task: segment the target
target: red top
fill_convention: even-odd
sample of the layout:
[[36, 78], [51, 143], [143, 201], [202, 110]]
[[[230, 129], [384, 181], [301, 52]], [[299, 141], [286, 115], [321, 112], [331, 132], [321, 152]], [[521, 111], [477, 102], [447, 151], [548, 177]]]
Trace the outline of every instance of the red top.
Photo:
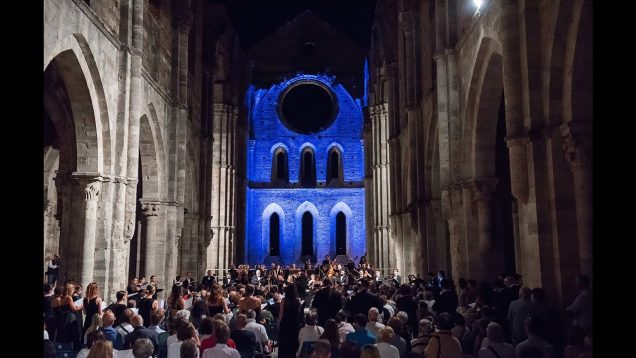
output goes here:
[[[202, 341], [201, 342], [200, 350], [201, 356], [205, 350], [209, 348], [213, 348], [216, 344], [217, 343], [216, 338], [214, 335], [210, 336]], [[236, 345], [234, 341], [230, 338], [229, 337], [226, 343], [229, 347], [236, 349]]]

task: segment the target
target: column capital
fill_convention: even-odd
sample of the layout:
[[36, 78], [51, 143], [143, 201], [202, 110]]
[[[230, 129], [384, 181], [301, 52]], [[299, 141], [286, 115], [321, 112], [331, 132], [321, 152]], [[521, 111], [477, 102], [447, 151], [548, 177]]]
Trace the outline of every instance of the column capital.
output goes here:
[[155, 201], [141, 201], [144, 199], [140, 199], [140, 201], [142, 209], [142, 214], [145, 218], [154, 217], [158, 216], [161, 210], [160, 209], [162, 205], [163, 204]]
[[472, 190], [473, 197], [473, 201], [491, 201], [496, 190], [497, 185], [500, 179], [496, 177], [491, 177], [489, 178], [478, 178], [472, 179], [467, 182], [468, 187]]
[[101, 191], [101, 185], [103, 181], [102, 177], [99, 173], [81, 172], [73, 172], [72, 175], [73, 180], [77, 181], [82, 188], [83, 186], [86, 201], [93, 201], [97, 200]]

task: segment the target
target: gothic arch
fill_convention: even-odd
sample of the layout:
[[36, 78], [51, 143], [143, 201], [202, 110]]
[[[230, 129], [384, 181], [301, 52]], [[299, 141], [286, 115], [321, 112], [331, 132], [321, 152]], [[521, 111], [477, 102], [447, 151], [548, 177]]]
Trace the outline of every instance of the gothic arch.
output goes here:
[[337, 253], [338, 247], [336, 247], [337, 221], [337, 216], [339, 213], [343, 213], [346, 219], [346, 255], [351, 257], [355, 256], [353, 250], [355, 246], [352, 240], [353, 236], [353, 229], [356, 224], [354, 218], [352, 211], [348, 205], [342, 201], [334, 205], [330, 211], [329, 217], [330, 229], [330, 248], [329, 253], [333, 259], [335, 258]]
[[[295, 215], [295, 237], [302, 238], [302, 222], [303, 216], [307, 211], [312, 215], [313, 223], [313, 248], [314, 258], [317, 254], [318, 231], [319, 214], [318, 210], [314, 204], [308, 201], [305, 201], [297, 207]], [[295, 240], [298, 242], [294, 243], [285, 241], [285, 245], [295, 245], [294, 256], [288, 261], [295, 262], [301, 260], [302, 240]], [[311, 260], [315, 263], [315, 258]]]
[[299, 176], [298, 180], [301, 185], [308, 186], [316, 186], [316, 151], [314, 146], [310, 143], [306, 143], [301, 146], [300, 155], [299, 166]]
[[503, 90], [503, 65], [500, 45], [490, 38], [482, 38], [476, 60], [468, 96], [465, 119], [464, 132], [464, 139], [467, 144], [463, 146], [466, 151], [462, 157], [464, 162], [464, 171], [465, 176], [470, 178], [492, 177], [495, 171], [494, 156], [495, 150], [496, 128], [499, 106], [501, 102]]
[[[53, 63], [54, 64], [66, 88], [69, 98], [75, 133], [77, 171], [82, 172], [98, 173], [111, 172], [114, 161], [111, 157], [114, 153], [111, 152], [112, 142], [106, 97], [97, 64], [88, 43], [82, 34], [77, 33], [60, 40], [45, 60], [44, 65], [45, 73]], [[45, 98], [45, 109], [47, 103]]]
[[288, 183], [289, 179], [289, 153], [287, 148], [283, 143], [278, 143], [272, 147], [271, 154], [272, 161], [271, 164], [272, 168], [271, 173], [271, 182], [281, 184]]
[[280, 226], [279, 232], [280, 250], [281, 248], [280, 256], [283, 256], [283, 248], [291, 244], [286, 242], [285, 233], [285, 227], [286, 217], [284, 211], [281, 206], [276, 203], [271, 203], [266, 207], [261, 216], [261, 226], [262, 224], [260, 247], [258, 252], [253, 252], [257, 250], [248, 250], [248, 262], [264, 262], [265, 257], [269, 254], [270, 242], [270, 218], [274, 213], [278, 214]]
[[328, 146], [326, 154], [327, 158], [326, 165], [327, 163], [326, 174], [326, 185], [340, 185], [344, 184], [344, 152], [341, 145], [337, 143], [333, 143]]

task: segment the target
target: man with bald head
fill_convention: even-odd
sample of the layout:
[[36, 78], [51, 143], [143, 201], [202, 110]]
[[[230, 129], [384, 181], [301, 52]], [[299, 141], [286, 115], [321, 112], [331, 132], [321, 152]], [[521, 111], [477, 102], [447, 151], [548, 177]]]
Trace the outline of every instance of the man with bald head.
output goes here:
[[512, 342], [514, 346], [527, 338], [524, 325], [525, 320], [530, 317], [539, 313], [539, 308], [535, 302], [531, 301], [531, 290], [527, 287], [521, 287], [519, 290], [519, 297], [520, 298], [510, 303], [508, 314], [508, 320], [512, 333]]
[[107, 340], [111, 341], [114, 349], [120, 350], [123, 348], [123, 344], [121, 336], [112, 326], [113, 326], [115, 319], [114, 313], [111, 311], [106, 311], [102, 317], [102, 322], [103, 326], [100, 329], [104, 334]]
[[159, 354], [158, 340], [158, 336], [156, 332], [144, 327], [143, 322], [143, 318], [139, 315], [134, 315], [131, 319], [131, 324], [134, 328], [133, 332], [126, 335], [124, 343], [124, 349], [131, 349], [133, 344], [137, 339], [146, 338], [150, 339], [152, 341], [154, 348], [154, 354]]
[[491, 322], [486, 328], [487, 337], [478, 353], [478, 358], [514, 358], [515, 354], [514, 348], [511, 344], [504, 342], [504, 332], [502, 326], [495, 322]]

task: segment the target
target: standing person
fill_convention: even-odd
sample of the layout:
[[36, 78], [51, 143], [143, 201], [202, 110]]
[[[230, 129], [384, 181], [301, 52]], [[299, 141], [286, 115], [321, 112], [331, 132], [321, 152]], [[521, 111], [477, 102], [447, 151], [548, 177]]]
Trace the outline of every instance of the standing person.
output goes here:
[[215, 278], [212, 274], [212, 270], [207, 270], [207, 274], [202, 278], [201, 285], [205, 287], [209, 290], [212, 286], [212, 285], [216, 283], [216, 279]]
[[150, 325], [151, 317], [152, 313], [153, 313], [159, 309], [159, 305], [157, 301], [156, 301], [154, 297], [155, 291], [155, 287], [148, 285], [145, 291], [145, 296], [140, 300], [138, 308], [139, 308], [138, 313], [142, 317], [144, 322], [144, 326], [147, 327]]
[[588, 276], [580, 275], [576, 279], [579, 291], [579, 294], [570, 306], [566, 310], [573, 320], [573, 325], [577, 326], [582, 329], [586, 333], [590, 334], [592, 327], [592, 294], [590, 286], [590, 280]]
[[79, 348], [81, 340], [80, 340], [82, 328], [81, 320], [78, 320], [78, 316], [77, 313], [82, 311], [83, 306], [76, 307], [72, 298], [73, 293], [75, 289], [75, 285], [71, 282], [67, 283], [63, 294], [60, 299], [60, 302], [58, 320], [56, 326], [58, 331], [57, 334], [57, 343], [73, 343], [73, 348]]
[[298, 340], [298, 336], [300, 329], [301, 318], [299, 320], [301, 309], [300, 301], [298, 297], [298, 293], [295, 285], [288, 285], [285, 290], [285, 296], [281, 303], [281, 311], [279, 317], [279, 348], [278, 357], [294, 357], [299, 346]]
[[60, 256], [56, 253], [53, 258], [53, 259], [47, 261], [47, 269], [46, 273], [47, 277], [47, 283], [51, 285], [55, 286], [58, 277], [60, 264]]
[[87, 287], [86, 291], [86, 295], [83, 301], [84, 312], [86, 316], [83, 327], [82, 333], [85, 334], [88, 329], [91, 325], [93, 315], [98, 314], [101, 318], [101, 312], [100, 308], [101, 306], [102, 300], [100, 296], [100, 290], [96, 282], [91, 282]]

